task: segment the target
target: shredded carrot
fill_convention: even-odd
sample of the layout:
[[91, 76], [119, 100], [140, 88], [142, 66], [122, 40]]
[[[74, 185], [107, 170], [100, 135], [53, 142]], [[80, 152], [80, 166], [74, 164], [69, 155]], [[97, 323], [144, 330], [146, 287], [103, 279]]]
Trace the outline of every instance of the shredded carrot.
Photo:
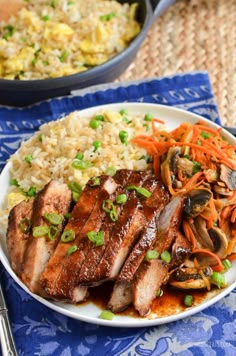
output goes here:
[[217, 263], [216, 264], [218, 267], [220, 271], [224, 270], [224, 267], [221, 260], [220, 259], [217, 255], [209, 250], [205, 249], [194, 249], [192, 252], [192, 254], [201, 253], [203, 253], [208, 255], [212, 257], [216, 260]]
[[236, 221], [236, 207], [234, 207], [234, 208], [231, 215], [230, 221], [233, 223]]
[[192, 244], [192, 248], [195, 249], [196, 247], [196, 239], [189, 223], [185, 220], [184, 220], [182, 224], [183, 229], [184, 233], [187, 238]]
[[235, 260], [236, 260], [236, 253], [233, 254], [229, 255], [231, 256], [227, 256], [227, 259], [231, 261], [231, 262]]
[[232, 253], [234, 246], [236, 243], [236, 237], [233, 237], [229, 242], [226, 252], [227, 255], [230, 255]]
[[160, 160], [158, 155], [154, 155], [153, 158], [153, 170], [156, 175], [158, 175], [160, 172]]

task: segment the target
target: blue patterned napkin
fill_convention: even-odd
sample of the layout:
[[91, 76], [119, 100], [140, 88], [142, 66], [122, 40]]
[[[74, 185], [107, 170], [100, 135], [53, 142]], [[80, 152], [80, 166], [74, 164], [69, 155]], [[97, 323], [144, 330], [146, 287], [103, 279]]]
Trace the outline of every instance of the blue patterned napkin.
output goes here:
[[[35, 300], [19, 287], [1, 265], [3, 288], [6, 295], [11, 323], [17, 348], [19, 355], [61, 356], [88, 355], [92, 356], [103, 355], [140, 355], [144, 356], [155, 355], [225, 355], [230, 356], [236, 354], [236, 315], [235, 290], [214, 305], [191, 317], [168, 324], [154, 327], [132, 328], [111, 328], [89, 324], [74, 320], [49, 309]], [[170, 77], [118, 84], [102, 85], [78, 91], [71, 96], [50, 100], [25, 108], [18, 108], [0, 107], [0, 164], [2, 168], [8, 157], [17, 149], [21, 140], [29, 137], [41, 124], [65, 115], [74, 110], [107, 103], [126, 102], [144, 102], [155, 103], [179, 107], [201, 115], [220, 124], [220, 120], [207, 72], [196, 72]]]

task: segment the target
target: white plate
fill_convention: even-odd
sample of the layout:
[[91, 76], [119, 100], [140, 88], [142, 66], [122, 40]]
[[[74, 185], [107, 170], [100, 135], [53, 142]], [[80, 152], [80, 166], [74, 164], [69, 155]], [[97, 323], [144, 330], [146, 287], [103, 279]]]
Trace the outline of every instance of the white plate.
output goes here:
[[[227, 288], [210, 294], [198, 305], [176, 313], [173, 315], [156, 318], [152, 315], [146, 318], [140, 318], [122, 315], [117, 315], [110, 321], [97, 318], [102, 310], [99, 307], [92, 303], [80, 305], [73, 305], [60, 302], [54, 302], [48, 301], [30, 292], [26, 286], [20, 281], [11, 268], [8, 258], [5, 241], [3, 238], [0, 245], [0, 258], [5, 268], [16, 282], [29, 294], [38, 301], [50, 308], [60, 313], [78, 320], [84, 321], [97, 324], [118, 327], [140, 327], [163, 324], [178, 320], [196, 313], [206, 308], [215, 303], [228, 294], [236, 287], [236, 263], [234, 262], [232, 268], [226, 274]], [[171, 107], [153, 104], [141, 103], [123, 103], [119, 104], [113, 104], [90, 108], [80, 112], [80, 114], [88, 118], [100, 109], [120, 110], [126, 107], [131, 115], [136, 113], [145, 114], [148, 112], [152, 113], [156, 117], [163, 119], [166, 123], [166, 129], [171, 130], [178, 126], [183, 122], [188, 122], [193, 123], [200, 120], [205, 121], [213, 128], [219, 128], [219, 126], [193, 113]], [[0, 177], [0, 206], [2, 206], [9, 183], [9, 164], [7, 164]], [[221, 131], [231, 143], [236, 144], [236, 139], [230, 134], [224, 130]]]

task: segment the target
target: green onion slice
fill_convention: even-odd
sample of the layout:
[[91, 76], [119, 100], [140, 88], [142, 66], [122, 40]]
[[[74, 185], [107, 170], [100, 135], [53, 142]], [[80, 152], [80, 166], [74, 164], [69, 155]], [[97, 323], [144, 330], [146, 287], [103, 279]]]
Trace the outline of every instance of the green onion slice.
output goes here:
[[74, 240], [75, 238], [75, 234], [74, 230], [64, 230], [64, 231], [61, 236], [61, 241], [64, 242], [69, 242]]
[[116, 169], [115, 167], [111, 166], [107, 167], [107, 169], [105, 170], [105, 174], [110, 176], [114, 176], [115, 175], [117, 170]]
[[96, 246], [100, 246], [103, 245], [104, 241], [104, 231], [98, 231], [100, 232], [93, 231], [91, 231], [87, 233], [87, 235], [90, 241], [96, 245]]
[[50, 240], [54, 240], [57, 236], [59, 232], [59, 230], [57, 226], [51, 225], [49, 228], [48, 233], [48, 237]]
[[122, 204], [126, 203], [126, 202], [128, 198], [126, 194], [121, 194], [117, 196], [116, 199], [116, 203], [118, 204]]
[[169, 251], [166, 250], [161, 253], [161, 257], [162, 261], [167, 262], [165, 263], [170, 263], [172, 258], [172, 257]]
[[26, 234], [30, 231], [31, 225], [31, 221], [27, 218], [25, 218], [21, 220], [19, 224], [19, 226], [21, 230], [24, 234]]
[[113, 313], [109, 310], [103, 310], [99, 316], [100, 319], [111, 320], [114, 318], [115, 314]]
[[62, 223], [63, 219], [63, 216], [59, 214], [55, 213], [49, 213], [45, 212], [44, 214], [44, 218], [49, 222], [54, 225], [58, 225]]
[[193, 304], [193, 296], [191, 295], [186, 295], [184, 298], [184, 305], [188, 307], [191, 307]]
[[152, 194], [151, 192], [146, 189], [142, 187], [132, 186], [127, 186], [126, 189], [129, 190], [135, 190], [138, 194], [142, 195], [147, 198], [149, 198]]
[[224, 267], [224, 268], [226, 271], [232, 267], [232, 264], [230, 260], [226, 259], [223, 261], [222, 262], [222, 263]]
[[211, 276], [211, 283], [216, 285], [219, 289], [224, 287], [226, 283], [225, 282], [225, 277], [222, 273], [218, 272], [215, 272], [215, 270]]
[[128, 143], [128, 135], [127, 131], [123, 130], [122, 130], [119, 132], [119, 136], [121, 143], [126, 144]]
[[48, 234], [49, 228], [48, 226], [37, 226], [33, 228], [33, 236], [36, 237], [43, 237]]
[[75, 245], [73, 245], [69, 247], [67, 251], [67, 255], [70, 255], [78, 250], [78, 247]]
[[93, 177], [91, 181], [90, 186], [93, 186], [91, 187], [96, 186], [100, 186], [101, 182], [101, 179], [98, 177]]
[[145, 260], [148, 260], [146, 261], [156, 259], [159, 257], [159, 253], [155, 250], [148, 250], [145, 256]]
[[79, 170], [84, 170], [92, 166], [93, 165], [92, 162], [84, 160], [74, 159], [72, 163], [72, 167]]

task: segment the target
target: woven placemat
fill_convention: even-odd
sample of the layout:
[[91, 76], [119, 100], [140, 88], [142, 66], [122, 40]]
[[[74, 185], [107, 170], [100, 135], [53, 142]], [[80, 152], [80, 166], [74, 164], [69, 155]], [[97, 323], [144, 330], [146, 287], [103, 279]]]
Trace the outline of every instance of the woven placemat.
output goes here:
[[209, 74], [222, 122], [227, 125], [236, 126], [236, 0], [180, 0], [168, 8], [155, 22], [152, 26], [134, 61], [118, 80], [119, 81], [132, 80], [146, 78], [157, 77], [198, 70], [206, 70]]

